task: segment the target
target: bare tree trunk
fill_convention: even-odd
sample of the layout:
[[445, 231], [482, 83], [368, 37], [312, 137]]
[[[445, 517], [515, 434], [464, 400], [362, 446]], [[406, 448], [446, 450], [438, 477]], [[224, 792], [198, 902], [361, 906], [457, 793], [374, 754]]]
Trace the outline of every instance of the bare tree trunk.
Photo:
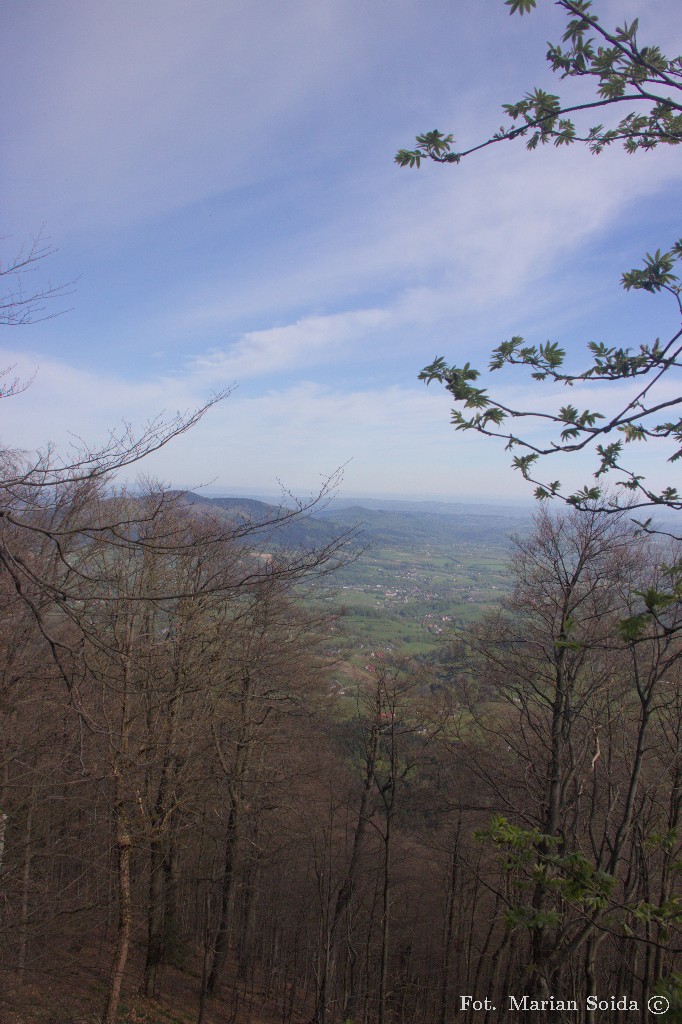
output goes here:
[[228, 819], [225, 846], [220, 916], [214, 945], [212, 962], [207, 987], [207, 993], [210, 997], [215, 994], [218, 987], [220, 974], [226, 958], [229, 945], [231, 914], [234, 880], [234, 864], [239, 812], [239, 798], [234, 794], [230, 801], [230, 810]]
[[[163, 962], [165, 949], [164, 936], [167, 924], [165, 920], [168, 873], [166, 866], [170, 854], [169, 843], [166, 835], [157, 833], [150, 843], [150, 872], [147, 951], [144, 974], [144, 994], [152, 999], [158, 996], [158, 978], [159, 968]], [[154, 810], [154, 824], [161, 832], [170, 827], [172, 816], [168, 806], [178, 765], [177, 758], [167, 752], [164, 758]], [[170, 711], [170, 729], [169, 744], [174, 745], [177, 727], [177, 701], [172, 701]]]
[[380, 967], [379, 1024], [386, 1024], [386, 1010], [388, 979], [389, 932], [390, 906], [390, 862], [392, 831], [392, 806], [393, 800], [391, 799], [390, 813], [387, 813], [384, 841], [384, 855], [382, 889], [382, 930]]
[[597, 953], [597, 945], [593, 934], [587, 942], [585, 958], [585, 974], [586, 980], [585, 999], [597, 995], [596, 959]]
[[164, 901], [164, 866], [163, 843], [161, 839], [157, 838], [150, 843], [150, 865], [147, 952], [144, 973], [144, 993], [149, 998], [155, 998], [158, 994], [158, 969], [163, 959]]
[[395, 703], [389, 703], [390, 724], [388, 733], [389, 749], [389, 761], [388, 776], [383, 782], [374, 776], [384, 805], [385, 815], [385, 830], [383, 838], [384, 851], [382, 889], [382, 922], [378, 1024], [386, 1024], [389, 964], [389, 937], [390, 915], [392, 837], [396, 803], [397, 775], [397, 742], [395, 717], [396, 713]]
[[251, 958], [257, 901], [257, 889], [259, 878], [259, 867], [249, 869], [245, 882], [245, 887], [242, 925], [238, 953], [238, 970], [237, 975], [240, 981], [245, 981], [247, 977], [247, 967]]
[[2, 869], [4, 856], [7, 816], [4, 812], [0, 811], [0, 870]]
[[212, 930], [212, 902], [210, 893], [206, 894], [205, 909], [204, 950], [202, 973], [202, 978], [200, 994], [199, 1011], [197, 1020], [197, 1024], [204, 1024], [205, 1020], [206, 1004], [213, 951], [211, 942]]
[[439, 1024], [446, 1024], [451, 967], [455, 916], [455, 897], [459, 874], [459, 837], [461, 822], [458, 823], [451, 856], [448, 883], [448, 892], [441, 978], [439, 1018]]
[[172, 833], [169, 838], [163, 863], [164, 893], [164, 918], [163, 933], [164, 937], [163, 958], [165, 962], [177, 962], [178, 948], [180, 937], [180, 923], [178, 919], [178, 882], [177, 878], [178, 856], [176, 837]]
[[376, 719], [372, 724], [365, 752], [365, 771], [356, 827], [354, 833], [351, 856], [345, 876], [339, 888], [328, 933], [328, 950], [318, 987], [317, 1003], [314, 1018], [320, 1024], [325, 1024], [328, 995], [329, 979], [334, 969], [336, 957], [336, 940], [339, 924], [343, 914], [349, 906], [353, 895], [368, 818], [368, 803], [373, 784], [376, 765], [379, 733], [379, 723]]
[[24, 981], [27, 954], [28, 936], [28, 921], [30, 886], [31, 861], [32, 853], [32, 827], [35, 802], [35, 790], [33, 790], [29, 801], [24, 839], [24, 851], [22, 877], [22, 889], [19, 934], [18, 979], [20, 986]]
[[130, 864], [132, 843], [127, 824], [122, 792], [122, 783], [118, 771], [116, 777], [116, 843], [119, 910], [116, 946], [111, 971], [102, 1024], [116, 1024], [122, 983], [129, 950], [132, 925], [132, 902], [130, 880]]

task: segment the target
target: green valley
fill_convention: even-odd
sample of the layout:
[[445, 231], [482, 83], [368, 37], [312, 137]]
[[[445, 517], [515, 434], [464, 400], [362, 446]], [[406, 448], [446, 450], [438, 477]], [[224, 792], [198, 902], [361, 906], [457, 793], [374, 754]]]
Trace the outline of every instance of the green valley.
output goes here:
[[[349, 662], [363, 668], [369, 659], [383, 653], [398, 653], [416, 656], [433, 654], [435, 640], [447, 634], [455, 625], [474, 621], [509, 591], [507, 565], [512, 542], [509, 535], [527, 533], [531, 515], [520, 509], [499, 510], [491, 506], [439, 505], [439, 511], [432, 511], [430, 503], [386, 503], [380, 508], [357, 507], [328, 511], [319, 517], [339, 530], [356, 527], [362, 551], [357, 559], [316, 585], [318, 599], [345, 613], [338, 629], [341, 639], [339, 653], [347, 651]], [[408, 509], [394, 506], [410, 504]]]

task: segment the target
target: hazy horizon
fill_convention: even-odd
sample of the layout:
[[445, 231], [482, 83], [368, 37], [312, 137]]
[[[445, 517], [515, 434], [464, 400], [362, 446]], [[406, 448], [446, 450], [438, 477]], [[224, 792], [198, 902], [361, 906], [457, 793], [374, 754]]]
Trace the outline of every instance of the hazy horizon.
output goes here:
[[[338, 503], [348, 504], [352, 502], [364, 500], [401, 503], [411, 502], [417, 504], [440, 503], [454, 505], [482, 505], [515, 507], [532, 510], [540, 505], [532, 496], [527, 499], [499, 497], [472, 494], [464, 496], [453, 496], [448, 494], [400, 493], [395, 492], [385, 493], [376, 492], [346, 491], [342, 486], [338, 492], [331, 495], [329, 499], [331, 504]], [[265, 501], [281, 498], [283, 492], [275, 489], [231, 487], [179, 487], [173, 489], [190, 491], [209, 498], [220, 498], [239, 497]], [[305, 497], [305, 491], [300, 494], [293, 492], [293, 497]]]

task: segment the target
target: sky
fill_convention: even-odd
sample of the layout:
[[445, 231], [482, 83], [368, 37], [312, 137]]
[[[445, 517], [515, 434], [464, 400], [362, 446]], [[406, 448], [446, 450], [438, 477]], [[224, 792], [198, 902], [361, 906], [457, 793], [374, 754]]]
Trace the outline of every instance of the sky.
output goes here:
[[[1, 7], [0, 106], [3, 266], [36, 237], [55, 251], [36, 267], [25, 287], [74, 283], [47, 311], [62, 315], [0, 332], [0, 362], [31, 387], [2, 403], [3, 445], [28, 452], [52, 443], [66, 457], [81, 445], [96, 447], [125, 422], [138, 432], [152, 418], [189, 412], [222, 391], [230, 393], [191, 430], [138, 467], [169, 485], [225, 494], [311, 493], [343, 466], [342, 494], [518, 500], [530, 494], [500, 443], [452, 430], [448, 394], [417, 381], [419, 370], [437, 355], [483, 368], [496, 344], [518, 333], [531, 342], [558, 340], [578, 366], [588, 340], [635, 345], [675, 333], [675, 309], [664, 298], [621, 291], [618, 279], [647, 252], [671, 246], [681, 232], [670, 216], [682, 200], [678, 149], [629, 156], [616, 149], [596, 158], [577, 147], [527, 152], [521, 145], [494, 146], [454, 166], [400, 170], [392, 157], [425, 129], [453, 131], [460, 149], [487, 138], [504, 120], [499, 108], [535, 86], [558, 89], [544, 59], [547, 40], [559, 41], [564, 19], [549, 0], [530, 16], [511, 18], [500, 0], [119, 0], [24, 0]], [[640, 42], [661, 42], [671, 56], [682, 51], [678, 0], [600, 0], [594, 7], [608, 26], [640, 14]], [[548, 410], [567, 400], [506, 369], [490, 382], [503, 399]], [[571, 485], [588, 482], [592, 463], [563, 462], [547, 472]], [[672, 480], [664, 455], [650, 446], [644, 454], [651, 482]], [[570, 400], [608, 411], [615, 399], [604, 387], [588, 397], [575, 388]]]

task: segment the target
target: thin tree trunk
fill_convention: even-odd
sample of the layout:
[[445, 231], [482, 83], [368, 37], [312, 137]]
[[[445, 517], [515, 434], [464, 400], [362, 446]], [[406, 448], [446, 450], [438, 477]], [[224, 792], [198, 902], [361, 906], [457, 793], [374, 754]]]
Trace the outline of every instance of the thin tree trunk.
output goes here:
[[206, 1003], [211, 965], [212, 954], [211, 937], [212, 932], [211, 919], [212, 915], [211, 908], [211, 898], [210, 893], [206, 895], [205, 908], [205, 916], [204, 949], [201, 990], [200, 993], [199, 1012], [197, 1020], [197, 1024], [204, 1024], [205, 1019]]
[[439, 1017], [439, 1024], [446, 1024], [451, 966], [455, 916], [455, 896], [459, 873], [458, 855], [459, 837], [461, 821], [458, 825], [451, 857], [448, 884], [448, 895], [442, 965]]
[[233, 794], [230, 803], [230, 810], [228, 820], [225, 847], [220, 916], [213, 951], [212, 962], [207, 987], [207, 994], [212, 997], [217, 991], [220, 976], [226, 958], [229, 945], [232, 900], [234, 881], [234, 864], [239, 812], [239, 799]]
[[387, 813], [386, 826], [384, 841], [384, 856], [382, 890], [382, 928], [380, 974], [379, 1024], [386, 1024], [386, 1010], [388, 978], [390, 887], [390, 862], [392, 831], [392, 806], [393, 800], [391, 796], [391, 813]]
[[158, 994], [158, 969], [163, 959], [164, 901], [164, 859], [161, 839], [152, 840], [150, 847], [150, 865], [147, 952], [144, 971], [144, 993], [149, 998], [155, 998]]
[[376, 766], [379, 731], [378, 721], [373, 721], [365, 754], [365, 772], [350, 861], [343, 882], [339, 888], [328, 933], [328, 953], [319, 983], [314, 1020], [321, 1024], [325, 1022], [328, 996], [329, 978], [334, 969], [336, 957], [336, 938], [339, 924], [343, 914], [350, 904], [355, 888], [356, 878], [368, 820], [368, 806], [370, 794], [373, 785]]
[[118, 772], [116, 778], [117, 799], [116, 804], [116, 844], [119, 911], [116, 946], [111, 971], [102, 1024], [116, 1024], [122, 983], [129, 950], [132, 925], [132, 902], [130, 880], [130, 864], [132, 843], [128, 829], [122, 795], [122, 783]]
[[7, 816], [4, 812], [0, 811], [0, 871], [2, 868], [4, 856], [5, 840]]
[[28, 941], [28, 925], [32, 845], [32, 827], [35, 802], [35, 791], [32, 791], [29, 803], [24, 838], [24, 852], [22, 876], [22, 890], [19, 935], [18, 980], [20, 985], [24, 983]]

